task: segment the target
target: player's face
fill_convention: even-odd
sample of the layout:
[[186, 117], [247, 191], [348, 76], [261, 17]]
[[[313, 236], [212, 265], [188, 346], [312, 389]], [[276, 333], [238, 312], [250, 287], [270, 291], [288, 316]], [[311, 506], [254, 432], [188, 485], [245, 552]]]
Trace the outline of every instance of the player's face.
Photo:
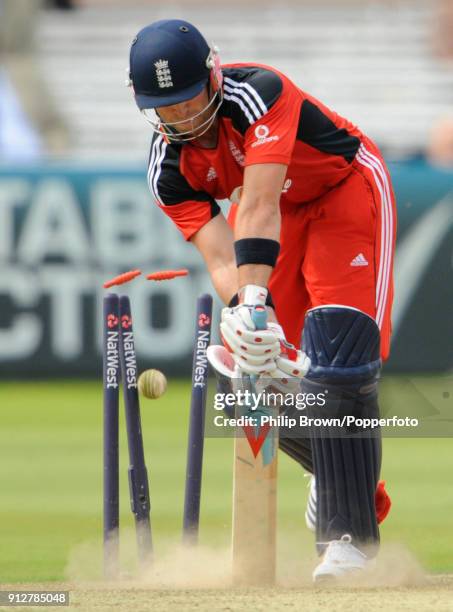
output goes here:
[[192, 131], [194, 136], [197, 136], [197, 132], [206, 122], [212, 114], [211, 108], [207, 108], [210, 102], [208, 89], [204, 88], [201, 93], [189, 100], [174, 105], [157, 108], [156, 110], [163, 123], [174, 124], [174, 128], [180, 133]]
[[[200, 146], [211, 147], [216, 146], [217, 136], [217, 115], [223, 100], [222, 90], [212, 93], [210, 88], [206, 87], [198, 95], [191, 99], [178, 104], [151, 109], [151, 116], [148, 116], [148, 110], [144, 109], [143, 113], [156, 132], [164, 133], [169, 141], [182, 142], [195, 141]], [[158, 119], [156, 123], [156, 114]]]

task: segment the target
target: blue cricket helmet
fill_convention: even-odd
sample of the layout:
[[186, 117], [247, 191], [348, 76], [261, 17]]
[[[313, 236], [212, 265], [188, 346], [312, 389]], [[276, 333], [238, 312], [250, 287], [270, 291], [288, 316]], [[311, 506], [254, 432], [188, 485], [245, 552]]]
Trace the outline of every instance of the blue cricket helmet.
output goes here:
[[173, 19], [154, 22], [141, 30], [133, 41], [130, 52], [130, 77], [137, 104], [140, 110], [172, 105], [188, 100], [199, 94], [208, 82], [211, 68], [209, 61], [211, 49], [198, 29], [187, 21]]

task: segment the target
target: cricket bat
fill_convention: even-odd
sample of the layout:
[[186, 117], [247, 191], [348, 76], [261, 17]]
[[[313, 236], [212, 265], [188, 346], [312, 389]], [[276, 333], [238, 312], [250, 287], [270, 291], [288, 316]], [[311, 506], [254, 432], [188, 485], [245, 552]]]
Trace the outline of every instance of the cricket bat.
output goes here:
[[[234, 446], [232, 544], [233, 566], [233, 583], [238, 586], [274, 585], [276, 573], [276, 536], [278, 427], [260, 423], [263, 416], [278, 416], [278, 408], [264, 406], [252, 411], [250, 407], [236, 406], [236, 418], [243, 416], [250, 416], [257, 420], [257, 426], [238, 427], [235, 433]], [[258, 314], [254, 319], [258, 330], [266, 327], [265, 309], [261, 309], [260, 313], [264, 312], [264, 316]], [[253, 377], [243, 377], [243, 384], [254, 390]]]

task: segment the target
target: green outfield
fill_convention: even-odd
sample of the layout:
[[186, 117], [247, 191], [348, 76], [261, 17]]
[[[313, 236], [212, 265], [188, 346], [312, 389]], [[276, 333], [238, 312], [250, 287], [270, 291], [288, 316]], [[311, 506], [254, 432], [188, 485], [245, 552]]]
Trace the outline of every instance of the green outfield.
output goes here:
[[[102, 395], [100, 382], [16, 382], [0, 384], [0, 472], [1, 492], [0, 515], [0, 583], [57, 581], [99, 577], [101, 554], [102, 478]], [[453, 442], [451, 438], [435, 439], [386, 439], [383, 471], [393, 503], [392, 511], [382, 528], [382, 539], [390, 554], [411, 555], [428, 572], [453, 573], [451, 538], [453, 531]], [[188, 382], [170, 381], [168, 393], [158, 401], [142, 401], [142, 417], [152, 504], [152, 518], [156, 555], [163, 555], [179, 539], [181, 527], [188, 413], [190, 387]], [[227, 551], [230, 534], [231, 512], [232, 440], [208, 439], [206, 443], [201, 525], [201, 542], [212, 550]], [[293, 558], [293, 571], [313, 561], [313, 537], [305, 528], [303, 517], [307, 490], [301, 468], [281, 455], [279, 482], [279, 535], [282, 566]], [[127, 484], [127, 453], [124, 433], [122, 439], [121, 521], [124, 528], [123, 560], [126, 567], [132, 567], [135, 552], [131, 528], [133, 524], [129, 508]], [[393, 401], [407, 401], [404, 388], [398, 396], [401, 381], [396, 380], [391, 388]], [[426, 388], [440, 390], [441, 384], [434, 378], [423, 382]]]

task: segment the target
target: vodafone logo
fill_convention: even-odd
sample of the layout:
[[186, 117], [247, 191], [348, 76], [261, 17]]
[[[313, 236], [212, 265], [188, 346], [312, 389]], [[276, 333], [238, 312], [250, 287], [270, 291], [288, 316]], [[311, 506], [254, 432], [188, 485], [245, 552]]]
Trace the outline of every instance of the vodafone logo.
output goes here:
[[254, 133], [257, 139], [251, 146], [254, 147], [262, 145], [270, 142], [279, 140], [279, 136], [275, 135], [273, 136], [269, 136], [270, 132], [270, 128], [265, 124], [261, 124], [255, 128]]
[[262, 139], [267, 138], [270, 132], [269, 128], [265, 125], [260, 125], [256, 127], [254, 132], [256, 137], [259, 139]]

